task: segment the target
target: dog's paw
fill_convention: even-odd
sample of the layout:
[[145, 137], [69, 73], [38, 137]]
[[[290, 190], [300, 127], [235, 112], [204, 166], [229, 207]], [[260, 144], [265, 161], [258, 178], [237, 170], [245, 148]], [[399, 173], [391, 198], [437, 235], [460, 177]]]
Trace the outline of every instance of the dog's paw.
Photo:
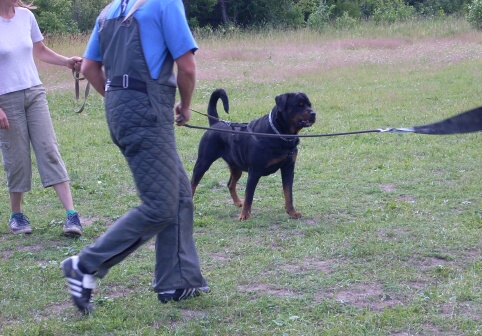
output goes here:
[[301, 218], [302, 216], [302, 214], [296, 211], [293, 211], [288, 213], [290, 218], [295, 219]]
[[238, 221], [243, 221], [247, 220], [251, 217], [250, 213], [247, 213], [241, 212], [241, 214], [240, 214], [238, 219], [240, 220]]

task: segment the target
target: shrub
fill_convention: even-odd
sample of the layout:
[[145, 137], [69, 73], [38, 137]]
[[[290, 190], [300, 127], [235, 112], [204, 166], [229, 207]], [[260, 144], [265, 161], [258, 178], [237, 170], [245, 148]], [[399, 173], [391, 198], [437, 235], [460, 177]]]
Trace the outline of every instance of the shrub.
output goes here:
[[462, 11], [467, 0], [409, 0], [408, 3], [413, 6], [419, 14], [426, 16], [436, 16], [441, 14], [439, 13], [444, 13], [444, 15], [449, 15], [457, 13]]
[[412, 18], [415, 13], [414, 7], [406, 4], [401, 0], [396, 0], [392, 1], [386, 2], [376, 9], [373, 17], [376, 23], [388, 23], [401, 22], [406, 21]]
[[44, 34], [51, 34], [55, 33], [66, 34], [74, 34], [79, 33], [79, 29], [77, 28], [77, 24], [71, 20], [66, 20], [60, 16], [55, 13], [51, 12], [44, 12], [38, 18], [38, 23], [41, 30]]
[[482, 29], [482, 0], [473, 0], [473, 1], [468, 7], [468, 12], [466, 16], [466, 20], [474, 27], [478, 29]]
[[313, 13], [310, 14], [308, 18], [308, 22], [307, 22], [309, 27], [315, 30], [323, 30], [329, 21], [330, 17], [335, 5], [328, 6], [325, 0], [320, 0], [319, 4]]
[[282, 25], [284, 25], [291, 28], [298, 28], [302, 26], [304, 26], [305, 22], [303, 8], [299, 6], [293, 5], [291, 6], [283, 6], [286, 8], [281, 12], [279, 14], [282, 21]]
[[357, 25], [358, 21], [357, 19], [350, 16], [348, 12], [344, 12], [342, 16], [336, 18], [335, 21], [335, 28], [340, 30], [345, 29], [349, 29], [353, 28]]
[[34, 12], [41, 30], [45, 34], [59, 33], [64, 34], [76, 33], [79, 31], [77, 23], [73, 21], [71, 17], [65, 13], [72, 13], [72, 5], [70, 2], [63, 0], [39, 0], [34, 3], [38, 7]]
[[367, 19], [373, 16], [376, 10], [379, 6], [383, 4], [383, 0], [363, 0], [360, 4], [360, 6], [361, 16], [366, 19]]

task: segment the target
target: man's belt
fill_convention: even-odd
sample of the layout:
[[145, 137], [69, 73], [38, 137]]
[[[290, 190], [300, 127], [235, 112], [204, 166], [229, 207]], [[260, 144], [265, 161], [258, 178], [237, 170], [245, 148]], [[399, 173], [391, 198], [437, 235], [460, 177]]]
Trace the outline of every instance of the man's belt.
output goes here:
[[111, 87], [114, 89], [127, 89], [139, 91], [147, 94], [147, 86], [146, 82], [143, 81], [135, 78], [129, 77], [128, 75], [124, 75], [122, 76], [115, 76], [111, 79], [107, 81], [106, 86], [106, 91], [108, 91], [108, 88]]

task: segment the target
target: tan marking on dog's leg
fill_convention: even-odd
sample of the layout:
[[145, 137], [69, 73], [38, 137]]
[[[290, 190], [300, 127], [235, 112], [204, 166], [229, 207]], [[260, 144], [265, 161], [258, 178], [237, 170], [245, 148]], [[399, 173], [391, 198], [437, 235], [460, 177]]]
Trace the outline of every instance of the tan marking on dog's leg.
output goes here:
[[237, 188], [237, 183], [241, 177], [242, 173], [242, 171], [240, 170], [236, 170], [230, 167], [230, 169], [229, 167], [231, 173], [230, 178], [228, 184], [228, 188], [232, 198], [234, 204], [239, 207], [243, 206], [243, 202], [239, 197], [237, 193], [236, 186]]
[[251, 216], [251, 204], [248, 204], [244, 203], [242, 210], [239, 216], [239, 221], [241, 221], [248, 220]]
[[302, 214], [296, 211], [293, 205], [292, 192], [292, 191], [287, 188], [283, 188], [283, 190], [285, 201], [285, 207], [286, 211], [290, 217], [296, 219], [302, 217]]
[[197, 184], [191, 186], [192, 188], [192, 196], [194, 196], [197, 186]]

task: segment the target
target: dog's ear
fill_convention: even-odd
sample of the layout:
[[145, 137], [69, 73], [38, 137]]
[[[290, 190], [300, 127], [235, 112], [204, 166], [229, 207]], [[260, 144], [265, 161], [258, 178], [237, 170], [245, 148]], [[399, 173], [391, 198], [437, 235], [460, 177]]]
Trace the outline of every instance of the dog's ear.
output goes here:
[[311, 102], [308, 96], [303, 92], [299, 92], [298, 94], [299, 94], [301, 99], [304, 100], [311, 108]]
[[285, 109], [288, 96], [289, 95], [285, 93], [285, 94], [278, 95], [275, 99], [275, 101], [279, 111], [284, 111]]

